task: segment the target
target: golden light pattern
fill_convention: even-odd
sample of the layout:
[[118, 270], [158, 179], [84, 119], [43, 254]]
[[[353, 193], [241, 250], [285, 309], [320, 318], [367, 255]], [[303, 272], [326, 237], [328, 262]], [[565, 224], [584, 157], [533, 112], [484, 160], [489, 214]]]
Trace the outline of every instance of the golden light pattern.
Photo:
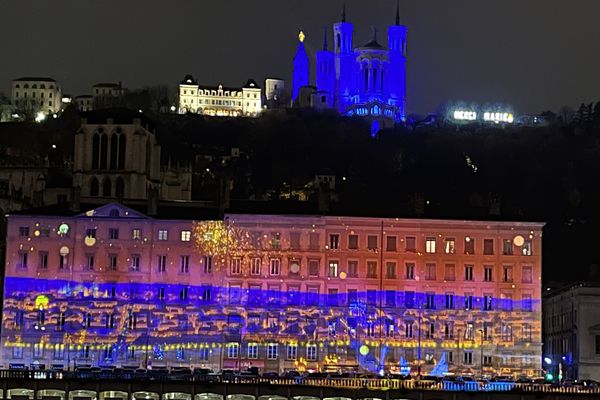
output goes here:
[[298, 37], [300, 42], [304, 42], [306, 36], [305, 35], [302, 30], [301, 32], [300, 30]]
[[228, 221], [196, 221], [193, 226], [194, 242], [196, 249], [202, 254], [213, 257], [213, 263], [217, 269], [221, 266], [225, 266], [227, 258], [230, 254], [239, 254], [249, 247], [250, 240], [250, 236], [248, 232], [235, 226], [234, 222]]

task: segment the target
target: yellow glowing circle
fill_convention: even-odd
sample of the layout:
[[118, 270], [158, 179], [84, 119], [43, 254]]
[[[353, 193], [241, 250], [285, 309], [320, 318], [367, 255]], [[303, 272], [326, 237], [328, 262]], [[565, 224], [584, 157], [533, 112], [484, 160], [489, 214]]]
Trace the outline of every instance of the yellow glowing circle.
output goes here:
[[89, 247], [95, 245], [96, 241], [96, 239], [92, 237], [86, 236], [84, 240], [84, 244]]
[[339, 276], [342, 280], [346, 279], [347, 275], [346, 272], [340, 272]]
[[300, 268], [299, 264], [296, 262], [292, 262], [290, 266], [290, 271], [293, 273], [298, 273]]
[[69, 228], [70, 227], [66, 224], [64, 223], [60, 225], [58, 229], [58, 233], [61, 235], [65, 235], [68, 234]]
[[90, 210], [86, 212], [85, 214], [87, 215], [85, 216], [92, 217], [94, 216], [94, 210]]
[[359, 353], [363, 356], [369, 355], [368, 354], [370, 350], [368, 346], [366, 345], [362, 345], [359, 349]]
[[44, 308], [48, 306], [49, 300], [47, 296], [43, 295], [38, 295], [35, 300], [35, 306], [37, 309], [42, 308]]
[[515, 246], [521, 247], [524, 243], [525, 240], [523, 236], [519, 235], [518, 235], [514, 237], [513, 242]]
[[467, 243], [471, 241], [471, 239], [468, 235], [466, 238], [465, 236], [465, 240]]

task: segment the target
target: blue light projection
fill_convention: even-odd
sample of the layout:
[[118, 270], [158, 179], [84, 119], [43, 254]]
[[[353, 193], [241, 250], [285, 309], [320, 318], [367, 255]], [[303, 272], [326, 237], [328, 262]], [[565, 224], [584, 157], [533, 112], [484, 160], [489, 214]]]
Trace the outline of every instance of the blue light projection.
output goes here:
[[[477, 332], [487, 325], [494, 331], [489, 340], [496, 344], [532, 340], [518, 327], [536, 320], [531, 314], [540, 306], [529, 301], [465, 296], [452, 296], [399, 290], [371, 290], [323, 294], [307, 291], [243, 289], [205, 285], [194, 286], [153, 283], [87, 283], [30, 278], [6, 277], [2, 338], [4, 354], [16, 346], [30, 348], [35, 345], [52, 350], [58, 345], [66, 346], [65, 352], [58, 356], [47, 353], [47, 363], [66, 363], [68, 359], [100, 365], [112, 365], [134, 354], [149, 361], [164, 361], [170, 353], [170, 359], [193, 362], [190, 354], [209, 348], [219, 348], [229, 343], [296, 343], [303, 347], [311, 343], [318, 345], [320, 354], [335, 355], [341, 348], [365, 370], [378, 371], [390, 364], [407, 369], [409, 363], [417, 362], [413, 353], [399, 352], [418, 348], [440, 357], [443, 351], [455, 348], [470, 349], [477, 347], [480, 339]], [[34, 354], [21, 355], [26, 363], [34, 360]], [[362, 356], [362, 345], [371, 350]], [[98, 358], [94, 360], [91, 354], [100, 351]], [[539, 332], [540, 326], [529, 327]]]

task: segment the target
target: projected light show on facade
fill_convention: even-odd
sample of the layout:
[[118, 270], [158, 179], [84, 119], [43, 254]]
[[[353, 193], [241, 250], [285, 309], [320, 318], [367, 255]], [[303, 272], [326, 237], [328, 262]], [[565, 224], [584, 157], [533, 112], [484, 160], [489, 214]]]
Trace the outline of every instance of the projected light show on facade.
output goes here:
[[28, 366], [130, 366], [139, 367], [178, 366], [241, 370], [253, 365], [263, 371], [308, 370], [430, 373], [436, 368], [460, 373], [539, 374], [541, 360], [540, 304], [541, 284], [541, 223], [454, 221], [444, 220], [231, 214], [220, 221], [164, 220], [152, 218], [113, 202], [74, 216], [9, 215], [2, 337], [3, 362]]

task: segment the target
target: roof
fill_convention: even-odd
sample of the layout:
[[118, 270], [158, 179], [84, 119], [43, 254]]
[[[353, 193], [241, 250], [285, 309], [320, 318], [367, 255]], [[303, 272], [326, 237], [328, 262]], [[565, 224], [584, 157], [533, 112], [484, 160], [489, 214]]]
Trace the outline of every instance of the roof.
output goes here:
[[600, 284], [600, 282], [595, 282], [592, 281], [588, 282], [581, 282], [571, 283], [553, 290], [543, 292], [543, 298], [548, 299], [563, 293], [569, 292], [569, 291], [583, 288], [594, 289], [600, 289]]
[[260, 89], [260, 88], [256, 82], [256, 81], [252, 79], [248, 79], [248, 80], [244, 86], [242, 87], [245, 88]]
[[53, 79], [48, 77], [23, 77], [21, 78], [15, 79], [12, 81], [38, 81], [51, 82], [55, 82], [57, 81]]
[[78, 95], [80, 96], [76, 96], [75, 99], [89, 98], [93, 98], [93, 96], [91, 95]]
[[125, 108], [109, 108], [105, 109], [100, 109], [81, 113], [81, 117], [86, 119], [81, 124], [106, 124], [108, 118], [112, 118], [112, 124], [119, 124], [128, 125], [133, 124], [134, 119], [139, 119], [142, 126], [146, 127], [150, 130], [154, 128], [154, 123], [142, 113]]
[[378, 43], [376, 39], [374, 37], [373, 39], [360, 48], [361, 49], [374, 49], [381, 50], [385, 49], [385, 47]]
[[121, 86], [121, 84], [117, 83], [100, 83], [93, 85], [94, 89], [96, 87], [103, 87], [120, 88]]
[[239, 92], [241, 91], [241, 88], [227, 87], [220, 85], [215, 86], [205, 85], [198, 85], [199, 90], [200, 89], [207, 90], [219, 90], [219, 86], [222, 91]]
[[197, 85], [197, 81], [196, 80], [193, 76], [188, 74], [184, 78], [180, 83], [180, 84]]

